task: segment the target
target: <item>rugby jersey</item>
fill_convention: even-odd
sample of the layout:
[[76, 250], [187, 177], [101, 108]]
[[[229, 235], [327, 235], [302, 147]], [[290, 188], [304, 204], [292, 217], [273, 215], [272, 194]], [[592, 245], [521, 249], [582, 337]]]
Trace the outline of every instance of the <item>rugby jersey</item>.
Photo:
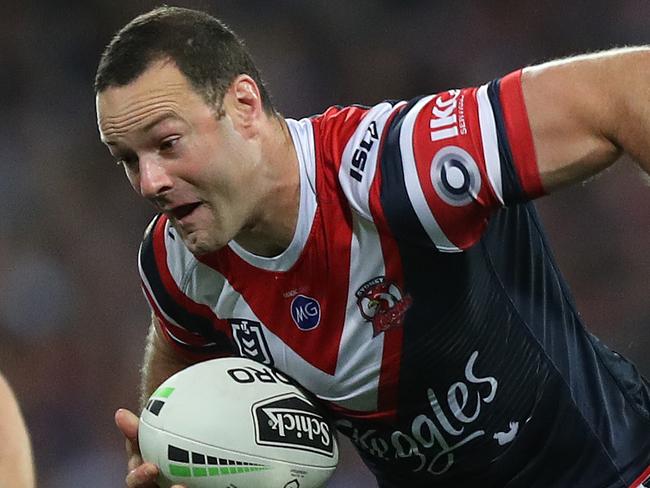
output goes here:
[[518, 72], [477, 88], [453, 90], [404, 102], [383, 102], [371, 107], [333, 107], [316, 117], [286, 121], [299, 159], [300, 207], [294, 238], [283, 254], [270, 258], [253, 255], [234, 242], [209, 255], [193, 256], [164, 215], [155, 217], [140, 249], [140, 268], [144, 291], [165, 336], [181, 355], [197, 360], [227, 354], [244, 355], [285, 372], [318, 397], [332, 412], [339, 431], [350, 437], [382, 486], [499, 487], [628, 487], [639, 482], [650, 461], [649, 387], [633, 366], [586, 331], [551, 256], [533, 206], [528, 201], [543, 194]]

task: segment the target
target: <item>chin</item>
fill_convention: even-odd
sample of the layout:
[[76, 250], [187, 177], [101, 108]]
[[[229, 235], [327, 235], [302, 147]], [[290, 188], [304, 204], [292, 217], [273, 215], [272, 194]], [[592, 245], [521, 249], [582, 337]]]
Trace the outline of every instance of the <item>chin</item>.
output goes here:
[[217, 251], [225, 246], [228, 242], [218, 242], [205, 236], [197, 235], [199, 233], [193, 233], [182, 238], [186, 246], [191, 253], [197, 256], [208, 254]]

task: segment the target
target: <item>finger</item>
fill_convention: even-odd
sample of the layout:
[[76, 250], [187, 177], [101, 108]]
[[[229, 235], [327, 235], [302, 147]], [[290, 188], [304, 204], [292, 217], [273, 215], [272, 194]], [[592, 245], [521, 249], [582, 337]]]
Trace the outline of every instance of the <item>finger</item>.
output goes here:
[[153, 488], [157, 487], [155, 481], [158, 474], [158, 469], [154, 464], [148, 463], [144, 463], [129, 472], [126, 478], [126, 484], [128, 488]]
[[[143, 460], [139, 453], [129, 453], [128, 458], [127, 468], [130, 472], [131, 471], [142, 465], [144, 461]], [[127, 451], [133, 450], [132, 449], [132, 447], [127, 446]], [[128, 445], [128, 440], [127, 443]]]
[[142, 463], [141, 459], [141, 455], [139, 447], [137, 440], [127, 439], [125, 441], [125, 447], [128, 459], [134, 458], [138, 458], [140, 460], [137, 465]]
[[118, 409], [115, 414], [115, 422], [118, 427], [127, 438], [135, 440], [137, 438], [139, 419], [134, 413], [126, 409]]

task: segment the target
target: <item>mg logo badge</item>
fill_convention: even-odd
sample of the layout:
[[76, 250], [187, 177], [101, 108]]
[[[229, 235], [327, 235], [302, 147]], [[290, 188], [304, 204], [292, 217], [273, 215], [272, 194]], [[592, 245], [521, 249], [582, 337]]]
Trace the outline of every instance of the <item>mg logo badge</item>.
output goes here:
[[240, 352], [241, 356], [247, 357], [266, 365], [273, 366], [273, 360], [260, 323], [259, 322], [243, 319], [229, 319], [233, 332], [233, 336]]
[[300, 330], [307, 331], [314, 329], [319, 325], [320, 321], [321, 310], [319, 302], [312, 298], [302, 295], [298, 295], [291, 301], [291, 315], [293, 320]]

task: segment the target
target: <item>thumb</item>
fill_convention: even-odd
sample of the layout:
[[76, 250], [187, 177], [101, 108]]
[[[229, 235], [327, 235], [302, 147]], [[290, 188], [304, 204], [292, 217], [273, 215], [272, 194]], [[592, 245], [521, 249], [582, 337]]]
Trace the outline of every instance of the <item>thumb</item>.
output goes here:
[[117, 426], [128, 439], [135, 440], [137, 437], [138, 432], [139, 418], [132, 412], [126, 409], [118, 409], [115, 414], [115, 421]]

